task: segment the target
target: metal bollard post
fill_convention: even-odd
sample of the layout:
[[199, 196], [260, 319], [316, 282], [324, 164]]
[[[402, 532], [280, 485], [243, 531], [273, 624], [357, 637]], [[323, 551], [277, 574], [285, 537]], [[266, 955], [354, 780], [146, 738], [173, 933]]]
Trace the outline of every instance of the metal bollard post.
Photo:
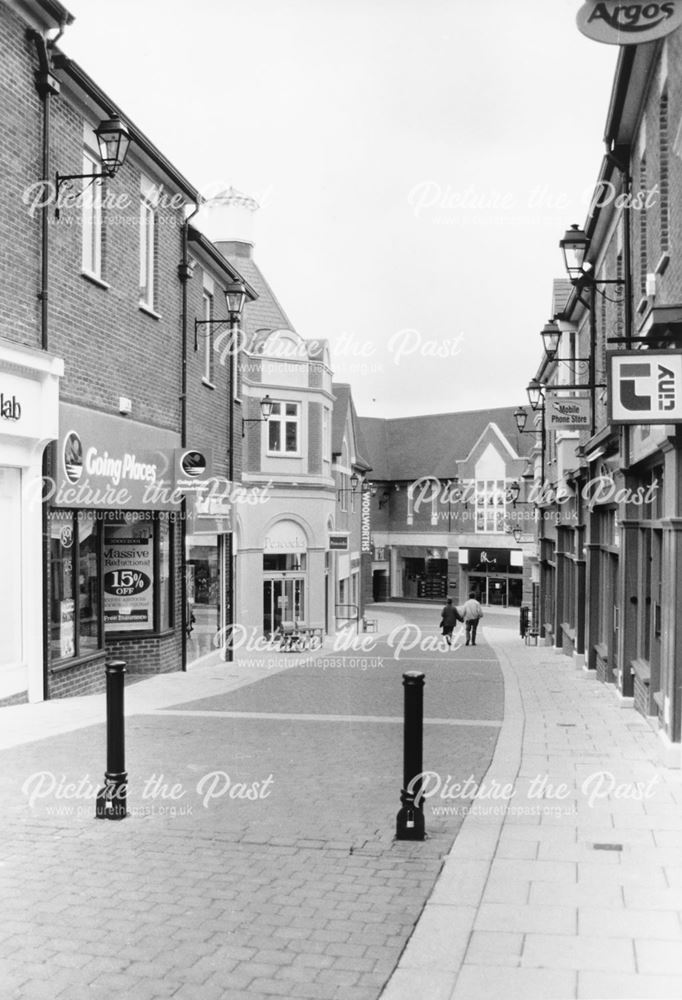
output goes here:
[[403, 786], [401, 793], [402, 806], [397, 815], [397, 824], [396, 839], [401, 840], [425, 840], [425, 828], [424, 815], [420, 805], [414, 804], [422, 785], [421, 779], [412, 785], [413, 780], [423, 772], [423, 700], [425, 676], [422, 672], [409, 671], [403, 674], [403, 685], [405, 690], [404, 703], [404, 753]]
[[124, 700], [124, 689], [125, 661], [115, 660], [106, 663], [107, 737], [107, 769], [104, 776], [105, 786], [97, 792], [95, 818], [103, 819], [121, 820], [127, 816], [127, 773], [125, 769]]

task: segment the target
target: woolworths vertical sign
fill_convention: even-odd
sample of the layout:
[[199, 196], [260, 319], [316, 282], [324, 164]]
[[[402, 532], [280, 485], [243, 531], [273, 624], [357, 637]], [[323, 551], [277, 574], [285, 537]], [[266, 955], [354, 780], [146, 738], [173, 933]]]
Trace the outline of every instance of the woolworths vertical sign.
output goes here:
[[588, 0], [578, 12], [577, 19], [579, 30], [588, 37], [598, 42], [617, 45], [631, 45], [642, 44], [665, 36], [671, 33], [682, 24], [682, 0], [643, 0], [625, 3], [617, 0]]

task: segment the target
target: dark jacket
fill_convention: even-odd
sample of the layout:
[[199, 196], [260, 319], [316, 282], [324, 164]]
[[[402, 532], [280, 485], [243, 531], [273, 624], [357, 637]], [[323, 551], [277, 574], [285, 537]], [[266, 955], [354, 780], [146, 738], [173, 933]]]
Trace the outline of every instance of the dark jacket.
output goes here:
[[441, 625], [447, 627], [454, 626], [457, 622], [462, 620], [457, 611], [454, 605], [446, 605], [442, 611], [442, 618]]

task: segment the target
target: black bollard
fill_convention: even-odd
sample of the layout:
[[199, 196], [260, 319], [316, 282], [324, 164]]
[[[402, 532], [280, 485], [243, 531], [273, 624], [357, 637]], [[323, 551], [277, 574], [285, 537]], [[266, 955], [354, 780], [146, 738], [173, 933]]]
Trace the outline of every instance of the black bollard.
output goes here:
[[96, 799], [96, 818], [102, 819], [121, 820], [127, 816], [127, 773], [125, 769], [124, 698], [124, 690], [125, 662], [120, 660], [106, 662], [107, 738], [107, 769], [104, 776], [105, 786], [98, 791]]
[[415, 798], [419, 795], [422, 785], [421, 779], [414, 781], [423, 771], [423, 700], [425, 676], [422, 672], [410, 671], [403, 674], [403, 685], [405, 690], [404, 703], [404, 754], [403, 787], [401, 794], [402, 806], [397, 815], [397, 826], [396, 839], [401, 840], [425, 840], [425, 828], [424, 815], [420, 805], [415, 805]]

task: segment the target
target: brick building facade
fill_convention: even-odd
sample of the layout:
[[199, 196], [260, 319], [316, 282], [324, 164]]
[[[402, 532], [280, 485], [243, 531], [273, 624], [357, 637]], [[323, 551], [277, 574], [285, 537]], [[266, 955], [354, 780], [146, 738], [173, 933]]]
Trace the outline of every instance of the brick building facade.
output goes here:
[[[605, 134], [607, 147], [583, 231], [589, 239], [585, 270], [555, 318], [561, 332], [557, 360], [543, 359], [536, 379], [561, 399], [583, 394], [592, 402], [592, 426], [577, 434], [546, 433], [546, 452], [560, 455], [559, 465], [548, 469], [550, 485], [566, 491], [565, 502], [543, 505], [559, 527], [548, 528], [548, 517], [540, 521], [541, 619], [547, 639], [596, 674], [626, 704], [633, 704], [658, 730], [666, 759], [678, 764], [682, 722], [682, 678], [679, 655], [682, 623], [682, 591], [678, 568], [682, 551], [682, 441], [678, 423], [665, 423], [663, 411], [650, 423], [635, 413], [625, 423], [614, 409], [630, 391], [614, 379], [612, 369], [619, 356], [643, 373], [652, 357], [663, 369], [682, 339], [682, 214], [678, 195], [682, 188], [682, 30], [657, 41], [620, 48]], [[639, 382], [633, 392], [643, 394], [647, 384]], [[561, 389], [561, 385], [577, 385], [580, 389]]]
[[[63, 55], [47, 35], [71, 22], [67, 10], [52, 0], [0, 3], [0, 60], [2, 64], [3, 183], [0, 219], [4, 273], [0, 343], [0, 392], [15, 404], [0, 426], [0, 499], [5, 522], [21, 529], [3, 536], [3, 562], [23, 586], [10, 588], [3, 603], [0, 700], [67, 696], [101, 688], [106, 657], [122, 657], [134, 674], [175, 670], [198, 652], [190, 629], [201, 576], [217, 623], [227, 612], [230, 567], [225, 539], [230, 534], [229, 505], [215, 501], [208, 511], [192, 477], [199, 472], [229, 495], [228, 470], [237, 478], [240, 465], [239, 403], [229, 404], [234, 355], [206, 358], [214, 327], [204, 321], [226, 319], [225, 286], [242, 277], [188, 221], [201, 201], [198, 192], [80, 67]], [[103, 177], [95, 128], [118, 115], [130, 135], [129, 154], [114, 176]], [[194, 541], [203, 558], [191, 559]]]
[[518, 434], [511, 407], [497, 410], [455, 413], [390, 420], [360, 418], [360, 426], [377, 491], [371, 501], [372, 563], [373, 599], [443, 600], [448, 596], [462, 604], [472, 589], [484, 604], [519, 607], [531, 599], [531, 558], [534, 536], [527, 522], [528, 509], [517, 502], [516, 487], [526, 470], [531, 439]]

